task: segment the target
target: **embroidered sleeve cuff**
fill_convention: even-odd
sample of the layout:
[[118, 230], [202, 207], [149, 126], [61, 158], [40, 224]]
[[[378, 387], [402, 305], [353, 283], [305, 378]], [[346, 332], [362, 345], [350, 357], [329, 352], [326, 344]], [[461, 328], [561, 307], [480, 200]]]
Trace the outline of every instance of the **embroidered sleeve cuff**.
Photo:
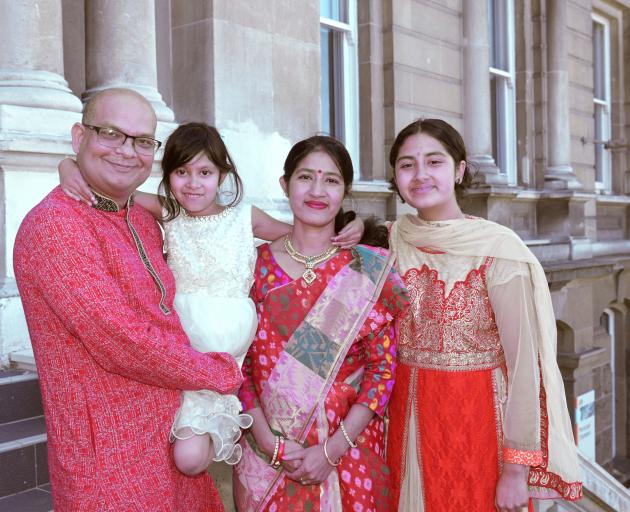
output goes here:
[[524, 450], [520, 450], [504, 447], [503, 452], [503, 458], [504, 462], [524, 465], [529, 466], [538, 466], [543, 462], [542, 451], [538, 450], [530, 451]]

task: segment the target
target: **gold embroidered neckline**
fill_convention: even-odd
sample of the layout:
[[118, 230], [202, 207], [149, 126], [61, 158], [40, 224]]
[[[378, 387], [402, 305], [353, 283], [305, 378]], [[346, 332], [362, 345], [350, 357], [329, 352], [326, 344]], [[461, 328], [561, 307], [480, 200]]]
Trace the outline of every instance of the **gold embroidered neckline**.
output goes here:
[[[98, 202], [92, 207], [98, 210], [102, 211], [115, 213], [121, 210], [117, 203], [112, 199], [96, 192], [92, 191], [95, 198]], [[128, 208], [133, 205], [133, 195], [131, 195], [127, 201], [126, 207]]]
[[317, 265], [328, 259], [337, 252], [339, 248], [336, 246], [331, 246], [319, 255], [309, 256], [299, 253], [292, 245], [289, 235], [285, 235], [283, 240], [285, 249], [288, 255], [294, 260], [305, 265], [305, 270], [302, 276], [308, 287], [314, 282], [317, 277], [313, 269]]
[[218, 220], [222, 219], [228, 215], [235, 208], [231, 207], [227, 207], [222, 211], [215, 214], [196, 216], [190, 215], [183, 207], [181, 210], [183, 217], [192, 222], [214, 222]]

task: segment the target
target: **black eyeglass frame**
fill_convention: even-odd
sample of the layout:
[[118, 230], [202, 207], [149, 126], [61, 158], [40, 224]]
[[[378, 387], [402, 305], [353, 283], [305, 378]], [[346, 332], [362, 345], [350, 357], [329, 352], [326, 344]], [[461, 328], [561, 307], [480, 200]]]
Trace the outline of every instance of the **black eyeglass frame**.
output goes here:
[[[84, 123], [80, 123], [84, 126], [89, 129], [94, 131], [97, 135], [97, 140], [106, 147], [110, 147], [114, 148], [121, 147], [126, 143], [127, 139], [131, 139], [135, 151], [141, 154], [150, 155], [150, 154], [139, 151], [137, 146], [136, 148], [136, 139], [140, 139], [151, 140], [153, 143], [153, 154], [162, 146], [162, 142], [158, 140], [151, 137], [145, 136], [133, 136], [126, 133], [116, 128], [104, 126], [97, 126]], [[120, 144], [115, 146], [111, 146], [102, 142], [99, 137], [100, 131], [105, 129], [111, 130], [121, 134], [125, 137]]]

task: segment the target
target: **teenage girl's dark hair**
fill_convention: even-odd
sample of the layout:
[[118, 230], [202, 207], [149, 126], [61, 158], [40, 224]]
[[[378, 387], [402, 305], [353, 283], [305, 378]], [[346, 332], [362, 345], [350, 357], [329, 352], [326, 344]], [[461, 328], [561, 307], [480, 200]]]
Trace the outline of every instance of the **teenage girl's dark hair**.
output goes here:
[[[302, 160], [310, 154], [317, 151], [321, 151], [327, 154], [333, 161], [341, 173], [344, 183], [344, 196], [350, 192], [354, 174], [352, 160], [345, 146], [335, 138], [323, 135], [316, 135], [303, 140], [294, 145], [287, 156], [284, 165], [284, 180], [288, 184], [293, 174]], [[364, 221], [365, 229], [360, 243], [374, 246], [387, 247], [388, 241], [388, 232], [386, 227], [378, 224], [375, 218], [371, 217]], [[335, 218], [335, 232], [338, 233], [347, 224], [356, 218], [356, 213], [352, 211], [344, 212], [342, 207]]]
[[162, 178], [159, 188], [160, 193], [158, 197], [162, 206], [166, 211], [165, 221], [172, 220], [180, 214], [182, 206], [172, 197], [169, 178], [174, 171], [192, 160], [200, 153], [204, 153], [208, 158], [219, 170], [221, 175], [228, 174], [224, 179], [231, 177], [234, 183], [234, 196], [232, 200], [227, 206], [236, 206], [242, 198], [243, 190], [242, 181], [231, 157], [218, 131], [214, 127], [205, 123], [191, 122], [181, 125], [173, 131], [166, 141], [162, 163]]
[[404, 202], [397, 187], [395, 176], [396, 162], [400, 149], [405, 142], [407, 138], [415, 134], [424, 133], [436, 139], [442, 144], [454, 161], [456, 166], [462, 161], [466, 161], [466, 167], [461, 182], [455, 184], [455, 189], [458, 194], [472, 185], [474, 176], [467, 159], [467, 155], [464, 142], [458, 131], [448, 123], [440, 119], [432, 118], [427, 119], [419, 119], [408, 125], [399, 132], [391, 148], [389, 156], [389, 161], [395, 174], [390, 180], [391, 190], [395, 191]]

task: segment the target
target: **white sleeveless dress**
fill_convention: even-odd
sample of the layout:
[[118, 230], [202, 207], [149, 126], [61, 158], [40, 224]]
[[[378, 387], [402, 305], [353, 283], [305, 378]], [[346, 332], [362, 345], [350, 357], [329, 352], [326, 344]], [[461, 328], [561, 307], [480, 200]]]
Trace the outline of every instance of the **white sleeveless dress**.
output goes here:
[[[251, 205], [241, 204], [214, 215], [193, 218], [184, 212], [164, 225], [168, 263], [173, 272], [176, 283], [175, 308], [193, 347], [200, 352], [229, 352], [241, 366], [255, 334], [257, 325], [256, 309], [249, 295], [253, 279], [256, 256], [251, 220]], [[216, 455], [214, 460], [235, 464], [241, 459], [241, 448], [237, 443], [243, 428], [250, 428], [252, 417], [241, 413], [241, 403], [235, 395], [224, 395], [208, 390], [182, 392], [182, 404], [176, 415], [171, 431], [171, 439], [191, 437], [180, 434], [182, 428], [189, 427], [198, 435], [209, 433], [213, 441]]]

